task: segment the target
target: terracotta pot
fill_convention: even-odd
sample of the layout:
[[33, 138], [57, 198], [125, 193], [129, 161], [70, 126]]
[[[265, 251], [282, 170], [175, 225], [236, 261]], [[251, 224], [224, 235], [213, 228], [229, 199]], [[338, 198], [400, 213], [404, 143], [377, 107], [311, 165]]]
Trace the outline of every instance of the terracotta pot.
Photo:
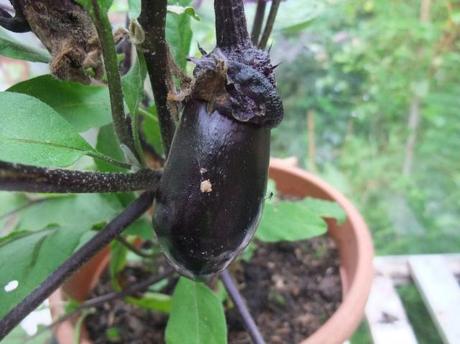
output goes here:
[[[347, 215], [347, 219], [344, 224], [338, 225], [333, 221], [328, 221], [330, 237], [335, 241], [339, 251], [341, 265], [340, 270], [343, 293], [343, 301], [337, 310], [321, 327], [301, 344], [341, 344], [351, 337], [362, 319], [373, 276], [373, 250], [372, 241], [366, 224], [360, 214], [350, 201], [339, 192], [317, 177], [292, 165], [296, 162], [289, 162], [273, 158], [270, 164], [270, 177], [276, 181], [279, 191], [285, 194], [302, 197], [311, 197], [335, 201], [343, 208]], [[65, 292], [82, 301], [88, 294], [91, 286], [95, 285], [103, 269], [108, 263], [108, 251], [104, 251], [99, 256], [89, 262], [93, 267], [80, 270], [67, 282], [64, 288]], [[56, 335], [60, 344], [72, 344], [73, 327], [71, 323], [67, 321], [56, 328]], [[62, 303], [62, 293], [59, 291], [50, 299], [54, 315], [61, 313], [58, 306]], [[88, 343], [86, 336], [82, 336], [82, 343]], [[91, 270], [97, 273], [91, 275], [87, 273]]]
[[337, 225], [334, 221], [329, 222], [328, 233], [335, 242], [338, 248], [340, 256], [340, 271], [342, 283], [343, 297], [342, 303], [334, 314], [315, 332], [308, 338], [304, 340], [301, 344], [341, 344], [349, 339], [358, 326], [363, 316], [374, 273], [372, 264], [373, 258], [373, 247], [370, 233], [364, 220], [353, 204], [339, 192], [319, 178], [303, 170], [276, 159], [272, 159], [270, 166], [270, 177], [277, 182], [277, 187], [282, 193], [294, 196], [307, 197], [305, 196], [335, 201], [346, 211], [347, 219], [343, 225]]

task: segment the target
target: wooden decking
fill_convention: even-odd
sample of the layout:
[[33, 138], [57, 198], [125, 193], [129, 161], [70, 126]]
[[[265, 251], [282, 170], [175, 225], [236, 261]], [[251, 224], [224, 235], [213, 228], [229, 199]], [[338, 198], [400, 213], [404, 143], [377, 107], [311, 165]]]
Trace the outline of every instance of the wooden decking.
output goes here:
[[366, 316], [374, 344], [416, 344], [417, 340], [402, 303], [396, 291], [395, 287], [402, 284], [414, 282], [427, 307], [444, 343], [453, 344], [460, 344], [460, 284], [456, 278], [460, 273], [460, 254], [449, 254], [445, 255], [422, 255], [377, 257], [374, 262], [376, 273], [368, 303], [366, 307]]

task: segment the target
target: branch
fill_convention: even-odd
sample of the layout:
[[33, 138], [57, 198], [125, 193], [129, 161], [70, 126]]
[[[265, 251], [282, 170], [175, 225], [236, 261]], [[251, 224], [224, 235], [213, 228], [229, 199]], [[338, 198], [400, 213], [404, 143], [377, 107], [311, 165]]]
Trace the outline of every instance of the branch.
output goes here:
[[111, 292], [91, 299], [86, 301], [81, 304], [75, 309], [69, 313], [65, 314], [57, 319], [52, 323], [36, 333], [33, 337], [36, 337], [45, 331], [50, 329], [59, 324], [67, 320], [72, 318], [78, 314], [82, 311], [89, 308], [96, 307], [100, 306], [106, 303], [132, 295], [145, 290], [149, 286], [157, 283], [173, 274], [174, 270], [170, 269], [156, 276], [151, 276], [145, 280], [128, 286], [127, 288], [122, 290], [118, 292]]
[[258, 0], [257, 7], [252, 29], [251, 38], [253, 45], [257, 46], [258, 44], [259, 38], [262, 28], [264, 18], [265, 14], [266, 4], [266, 0]]
[[221, 275], [221, 279], [223, 283], [233, 302], [240, 313], [241, 316], [246, 329], [248, 332], [254, 344], [266, 344], [257, 326], [248, 309], [242, 296], [239, 292], [228, 270], [224, 270]]
[[139, 22], [142, 26], [145, 32], [145, 39], [142, 45], [144, 52], [144, 56], [156, 105], [159, 120], [159, 124], [165, 153], [167, 157], [175, 130], [175, 124], [168, 106], [167, 100], [169, 91], [168, 83], [171, 79], [168, 54], [168, 47], [166, 42], [165, 31], [167, 8], [167, 0], [142, 0], [141, 14], [139, 18]]
[[138, 248], [134, 245], [130, 243], [127, 239], [120, 235], [115, 239], [126, 248], [135, 254], [143, 258], [148, 258], [150, 259], [155, 257], [159, 255], [156, 253], [147, 253]]
[[0, 341], [25, 317], [37, 307], [73, 273], [117, 236], [128, 226], [141, 216], [151, 205], [153, 200], [153, 192], [147, 192], [142, 194], [139, 198], [132, 203], [119, 215], [108, 224], [103, 230], [98, 232], [94, 237], [80, 248], [69, 258], [62, 264], [42, 283], [20, 303], [7, 314], [4, 318], [0, 320]]
[[0, 161], [0, 190], [9, 191], [37, 192], [46, 193], [93, 193], [116, 192], [127, 192], [145, 190], [155, 190], [161, 177], [161, 172], [148, 169], [143, 169], [133, 173], [106, 173], [96, 172], [76, 171], [61, 169], [50, 169], [26, 165], [4, 162]]
[[28, 32], [31, 30], [29, 25], [22, 14], [22, 13], [17, 10], [15, 16], [13, 17], [4, 9], [0, 8], [0, 25], [6, 29], [13, 32], [20, 33]]
[[281, 0], [273, 0], [271, 5], [270, 10], [265, 27], [265, 28], [258, 46], [261, 49], [265, 49], [269, 38], [273, 29], [274, 24], [280, 4]]
[[106, 13], [100, 10], [97, 0], [92, 0], [92, 5], [94, 13], [94, 22], [101, 45], [103, 55], [104, 65], [107, 77], [108, 87], [109, 88], [113, 123], [119, 142], [129, 148], [132, 153], [136, 155], [136, 151], [130, 127], [124, 112], [123, 95], [121, 83], [121, 78], [119, 72], [116, 51], [112, 33], [112, 28]]
[[215, 0], [214, 5], [216, 17], [216, 28], [217, 46], [221, 48], [233, 48], [237, 47], [242, 48], [246, 48], [251, 46], [251, 42], [248, 33], [243, 0]]

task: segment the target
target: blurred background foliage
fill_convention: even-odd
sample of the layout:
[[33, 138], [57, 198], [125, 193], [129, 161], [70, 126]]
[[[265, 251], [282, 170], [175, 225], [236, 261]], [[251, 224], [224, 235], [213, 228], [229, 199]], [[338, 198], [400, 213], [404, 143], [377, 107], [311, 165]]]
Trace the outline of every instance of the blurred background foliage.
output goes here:
[[[458, 225], [460, 221], [460, 75], [460, 2], [441, 0], [434, 1], [424, 0], [353, 0], [349, 1], [329, 1], [329, 6], [324, 6], [299, 30], [277, 29], [272, 44], [272, 59], [280, 64], [277, 73], [277, 81], [284, 100], [286, 114], [284, 122], [273, 133], [273, 155], [284, 157], [293, 155], [299, 158], [301, 165], [323, 177], [350, 197], [362, 211], [372, 231], [378, 254], [402, 254], [458, 251], [460, 244]], [[306, 2], [289, 0], [281, 5], [281, 14], [284, 5], [297, 3], [300, 13]], [[281, 15], [278, 28], [288, 27]], [[311, 8], [319, 8], [311, 2]]]

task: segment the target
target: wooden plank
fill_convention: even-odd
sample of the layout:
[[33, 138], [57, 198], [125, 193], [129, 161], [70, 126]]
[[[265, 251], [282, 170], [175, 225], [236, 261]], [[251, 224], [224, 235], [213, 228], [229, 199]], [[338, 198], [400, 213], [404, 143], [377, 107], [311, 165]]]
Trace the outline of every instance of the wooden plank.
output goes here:
[[[411, 282], [411, 273], [408, 261], [411, 256], [407, 255], [396, 255], [392, 256], [383, 256], [375, 257], [374, 262], [375, 269], [377, 273], [392, 279], [395, 285], [407, 284]], [[446, 260], [448, 268], [453, 274], [460, 275], [460, 254], [443, 254], [442, 257]], [[438, 255], [429, 254], [425, 255], [417, 255], [414, 257], [424, 257], [428, 258]]]
[[444, 342], [451, 344], [456, 344], [460, 343], [460, 288], [454, 276], [447, 266], [447, 261], [441, 256], [413, 256], [409, 258], [409, 263], [413, 278], [425, 302], [427, 308], [430, 312]]
[[386, 277], [377, 275], [374, 279], [373, 284], [366, 308], [365, 313], [373, 340], [375, 344], [388, 344], [393, 343], [416, 344], [417, 342], [414, 332], [408, 320], [401, 301], [390, 279]]

